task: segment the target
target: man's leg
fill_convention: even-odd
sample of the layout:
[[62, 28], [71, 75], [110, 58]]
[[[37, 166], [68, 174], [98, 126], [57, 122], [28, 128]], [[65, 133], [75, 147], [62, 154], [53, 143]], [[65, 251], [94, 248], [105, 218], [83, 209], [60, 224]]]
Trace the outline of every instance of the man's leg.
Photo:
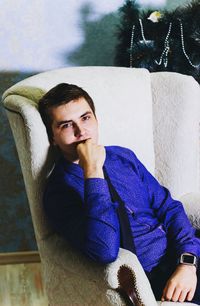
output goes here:
[[156, 267], [149, 273], [147, 273], [147, 276], [150, 282], [153, 292], [155, 296], [156, 300], [161, 300], [162, 294], [167, 281], [174, 271], [175, 267], [175, 265], [170, 263], [170, 262], [165, 259], [165, 260]]

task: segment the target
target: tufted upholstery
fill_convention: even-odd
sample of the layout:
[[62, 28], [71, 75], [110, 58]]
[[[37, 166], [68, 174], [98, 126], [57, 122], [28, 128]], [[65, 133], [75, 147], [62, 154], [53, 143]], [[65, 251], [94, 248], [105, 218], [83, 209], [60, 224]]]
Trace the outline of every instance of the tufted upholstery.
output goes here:
[[147, 279], [141, 266], [136, 257], [128, 251], [121, 249], [117, 260], [112, 264], [105, 266], [95, 264], [74, 250], [51, 230], [42, 211], [42, 193], [46, 178], [51, 170], [54, 162], [55, 156], [49, 144], [45, 128], [37, 110], [38, 99], [48, 90], [60, 82], [74, 83], [81, 86], [90, 93], [95, 102], [100, 128], [100, 143], [105, 144], [116, 144], [132, 148], [151, 172], [157, 176], [159, 180], [171, 190], [173, 195], [182, 199], [189, 217], [196, 227], [200, 228], [199, 215], [199, 205], [200, 200], [199, 185], [199, 144], [200, 94], [199, 86], [193, 78], [175, 73], [162, 72], [150, 74], [147, 70], [109, 67], [78, 67], [60, 69], [39, 74], [18, 83], [6, 91], [3, 96], [3, 104], [6, 109], [17, 147], [32, 215], [38, 246], [42, 261], [44, 280], [50, 306], [87, 305], [126, 305], [115, 290], [118, 286], [118, 280], [117, 273], [122, 265], [128, 266], [135, 275], [135, 285], [140, 295], [143, 305], [148, 306], [162, 305], [166, 306], [176, 304], [167, 302], [162, 303], [156, 302]]

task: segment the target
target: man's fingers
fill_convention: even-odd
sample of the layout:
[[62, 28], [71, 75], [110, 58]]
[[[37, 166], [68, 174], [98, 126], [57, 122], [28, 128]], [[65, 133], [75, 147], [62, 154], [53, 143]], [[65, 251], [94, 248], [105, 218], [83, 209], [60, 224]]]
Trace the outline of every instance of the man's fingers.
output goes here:
[[179, 296], [178, 300], [175, 301], [184, 302], [186, 299], [186, 295], [187, 297], [188, 290], [182, 290]]
[[92, 144], [93, 142], [91, 138], [89, 138], [84, 140], [83, 140], [79, 143], [86, 144]]
[[175, 288], [175, 286], [170, 282], [168, 282], [165, 287], [163, 291], [163, 296], [165, 301], [166, 300], [170, 301], [172, 298]]
[[168, 284], [167, 284], [163, 291], [163, 292], [162, 296], [161, 301], [168, 301], [179, 302], [183, 302], [187, 300], [190, 301], [192, 300], [194, 296], [195, 290], [190, 290], [188, 293], [188, 290], [180, 290], [180, 289]]
[[187, 300], [190, 301], [192, 300], [194, 296], [195, 290], [190, 290], [188, 294], [187, 295]]
[[189, 267], [185, 265], [179, 265], [166, 284], [165, 289], [164, 287], [162, 299], [177, 302], [182, 302], [186, 300], [186, 299], [191, 301], [193, 297], [197, 282], [196, 270], [192, 268], [195, 268], [193, 267]]
[[[180, 295], [181, 297], [182, 292], [180, 288], [176, 287], [172, 295], [171, 300], [171, 301], [175, 302], [179, 301]], [[187, 293], [186, 291], [185, 295], [186, 297], [186, 293]]]
[[165, 301], [167, 289], [167, 284], [164, 289], [162, 294], [161, 301]]
[[76, 143], [76, 148], [79, 149], [83, 148], [83, 146], [87, 143], [88, 144], [92, 143], [92, 139], [91, 138], [87, 138], [89, 139], [83, 140], [81, 141]]
[[87, 138], [89, 139], [82, 140], [78, 142], [77, 141], [77, 146], [81, 144], [90, 143], [92, 143], [92, 139], [91, 138]]

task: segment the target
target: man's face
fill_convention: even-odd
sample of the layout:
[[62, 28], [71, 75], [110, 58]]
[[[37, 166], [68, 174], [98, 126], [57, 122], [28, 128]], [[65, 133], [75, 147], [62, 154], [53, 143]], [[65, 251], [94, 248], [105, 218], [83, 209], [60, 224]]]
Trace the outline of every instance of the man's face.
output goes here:
[[98, 141], [98, 123], [96, 118], [92, 110], [86, 100], [82, 97], [78, 99], [70, 101], [69, 103], [61, 105], [56, 107], [52, 107], [50, 111], [52, 119], [53, 144], [58, 146], [66, 159], [77, 164], [79, 159], [76, 148], [80, 142], [90, 138], [96, 144]]

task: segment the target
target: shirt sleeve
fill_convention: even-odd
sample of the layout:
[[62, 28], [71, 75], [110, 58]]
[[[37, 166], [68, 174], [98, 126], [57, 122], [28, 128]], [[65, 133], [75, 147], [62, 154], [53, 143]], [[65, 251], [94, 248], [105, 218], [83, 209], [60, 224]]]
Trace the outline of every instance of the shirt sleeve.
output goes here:
[[141, 178], [143, 182], [146, 186], [148, 190], [149, 195], [149, 199], [152, 207], [159, 220], [164, 226], [166, 230], [169, 241], [175, 249], [177, 257], [178, 255], [179, 257], [182, 253], [187, 252], [191, 253], [197, 256], [200, 256], [200, 243], [199, 239], [195, 237], [195, 231], [190, 222], [184, 210], [182, 203], [172, 198], [170, 193], [168, 189], [160, 185], [158, 181], [152, 176], [137, 158], [137, 167]]
[[96, 178], [85, 179], [85, 183], [84, 193], [83, 198], [80, 192], [71, 187], [64, 181], [55, 182], [49, 185], [44, 196], [44, 207], [49, 220], [54, 229], [75, 247], [84, 253], [92, 259], [101, 263], [108, 263], [114, 261], [117, 257], [120, 245], [120, 234], [118, 217], [116, 211], [117, 204], [112, 202], [110, 196], [107, 183], [104, 179]]

